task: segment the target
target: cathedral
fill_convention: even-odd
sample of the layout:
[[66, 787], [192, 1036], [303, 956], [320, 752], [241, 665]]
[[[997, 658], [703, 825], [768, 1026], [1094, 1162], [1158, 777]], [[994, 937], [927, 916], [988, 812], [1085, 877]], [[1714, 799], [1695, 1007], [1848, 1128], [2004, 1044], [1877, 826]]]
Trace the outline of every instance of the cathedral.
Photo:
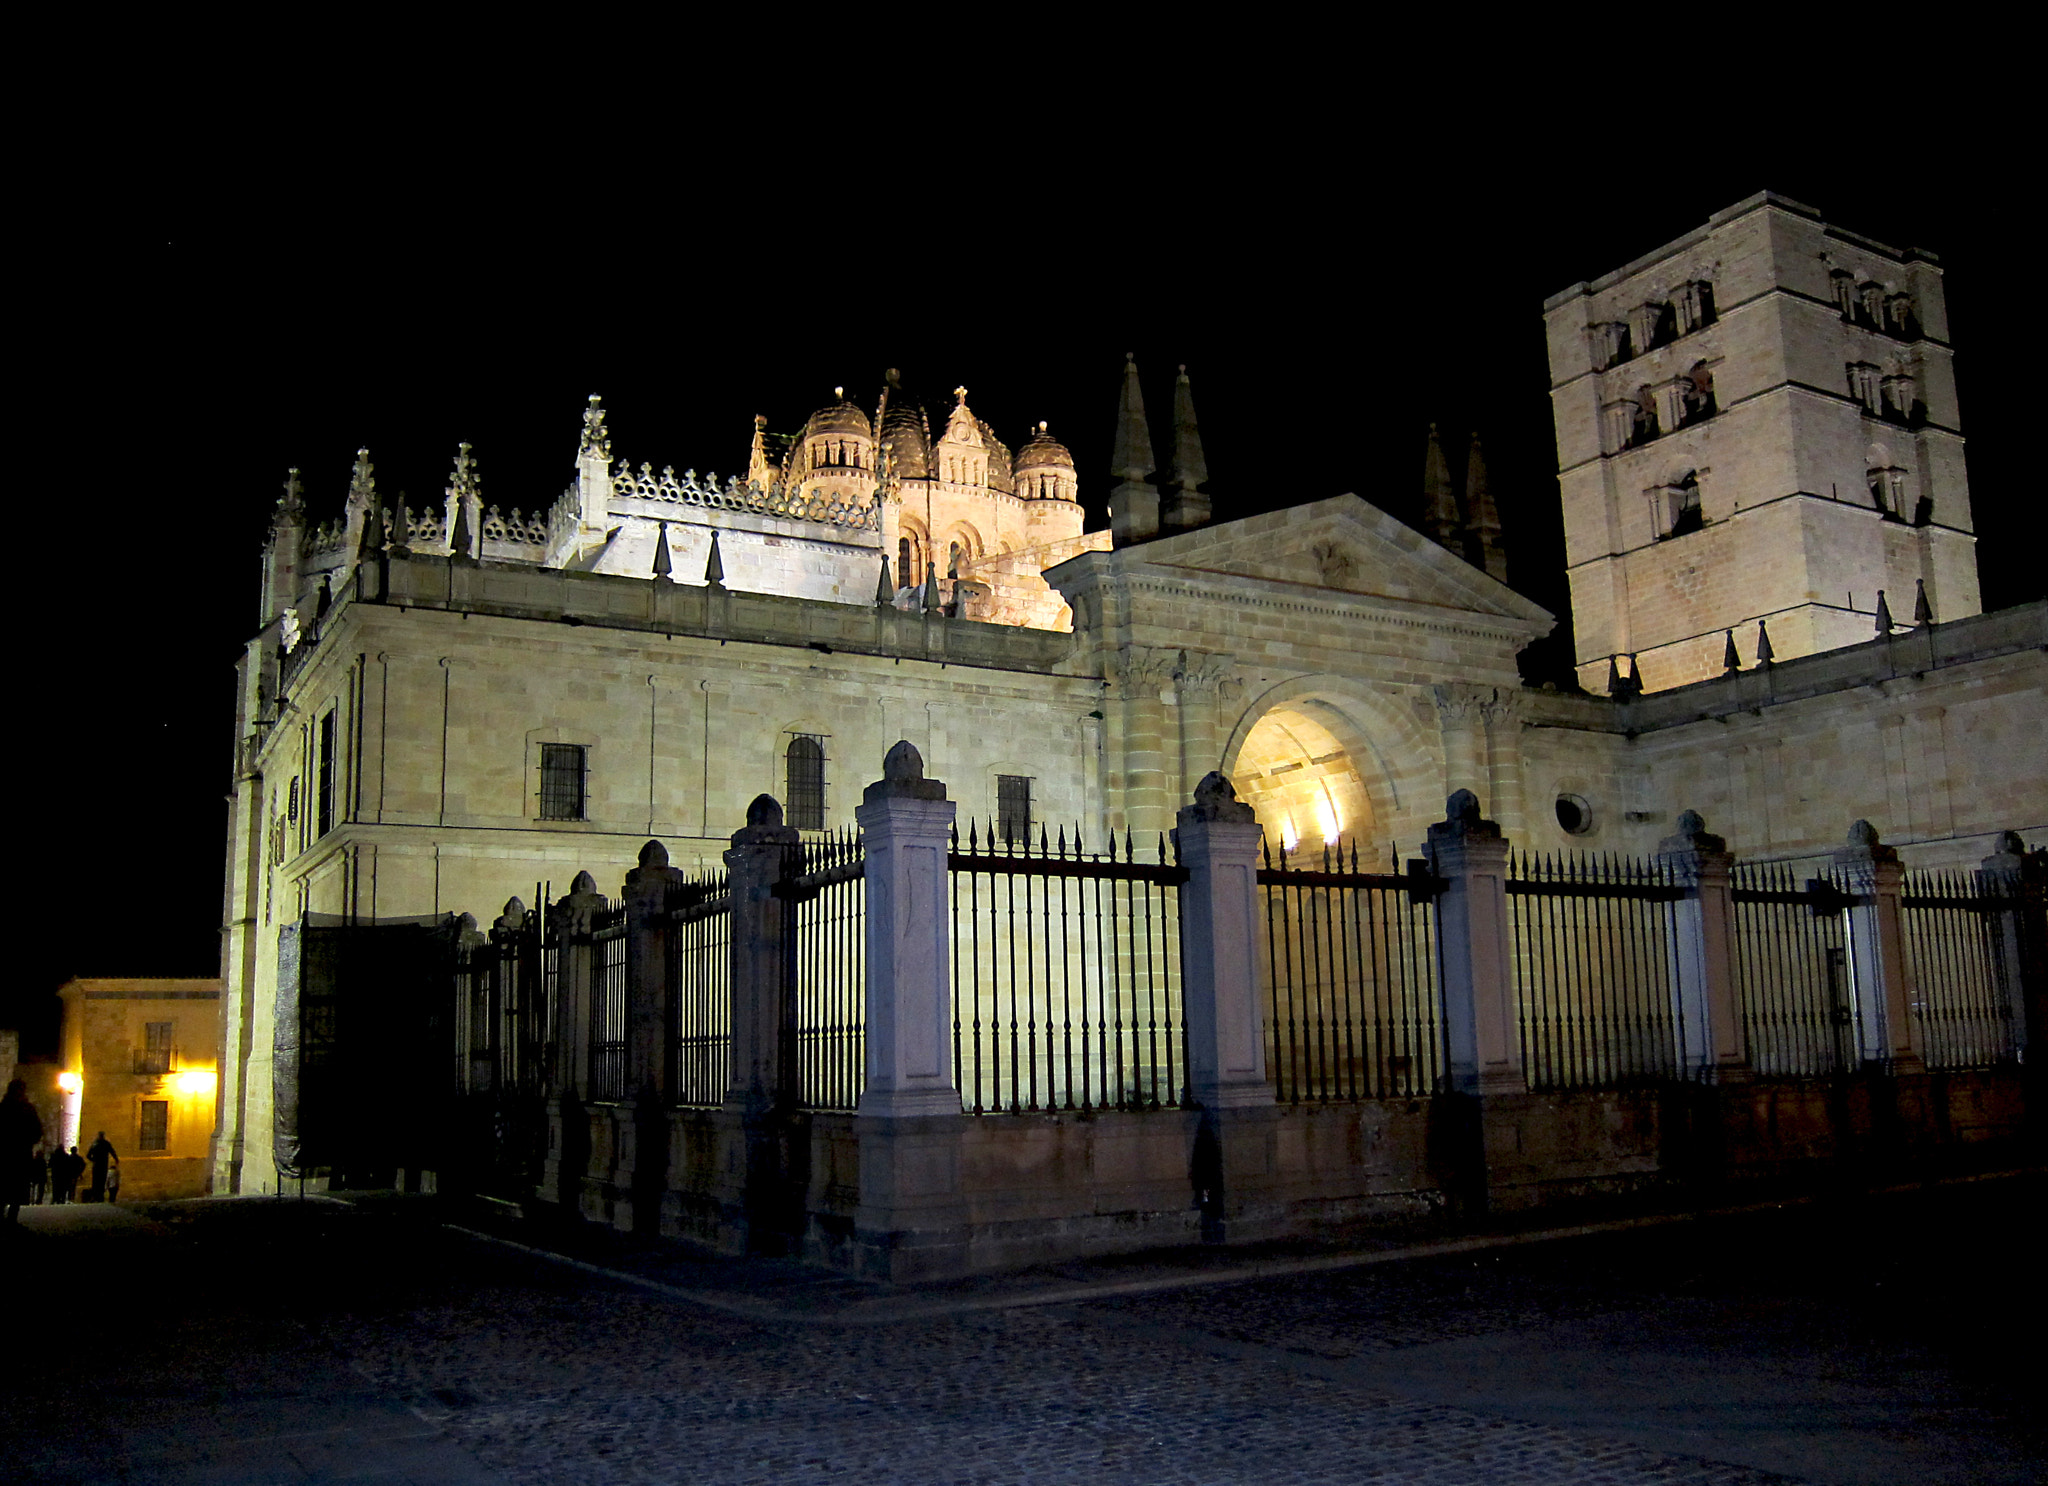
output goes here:
[[1205, 774], [1227, 774], [1277, 850], [1338, 846], [1382, 865], [1413, 855], [1452, 790], [1469, 789], [1519, 849], [1646, 853], [1695, 810], [1746, 859], [1795, 863], [1824, 856], [1862, 818], [1918, 865], [1974, 865], [2004, 830], [2048, 840], [2043, 604], [1982, 614], [1939, 264], [1831, 225], [1803, 204], [1759, 194], [1615, 272], [1556, 294], [1545, 307], [1579, 687], [1525, 686], [1516, 657], [1558, 620], [1511, 587], [1479, 451], [1455, 489], [1433, 431], [1423, 459], [1424, 532], [1386, 515], [1368, 489], [1233, 520], [1209, 480], [1186, 371], [1158, 436], [1126, 362], [1103, 530], [1084, 530], [1084, 472], [1043, 422], [1009, 446], [963, 387], [936, 406], [910, 395], [895, 372], [865, 401], [839, 390], [792, 435], [735, 431], [730, 478], [633, 459], [596, 396], [583, 411], [568, 488], [545, 512], [490, 504], [472, 449], [461, 445], [438, 507], [388, 500], [360, 451], [341, 513], [316, 523], [294, 470], [263, 549], [260, 615], [239, 676], [223, 976], [226, 1033], [214, 1191], [274, 1190], [269, 1094], [281, 931], [292, 922], [374, 923], [493, 911], [511, 895], [555, 896], [581, 871], [611, 890], [654, 837], [680, 868], [716, 864], [754, 796], [772, 794], [803, 832], [843, 832], [892, 743], [910, 740], [968, 817], [1004, 831], [1163, 834]]

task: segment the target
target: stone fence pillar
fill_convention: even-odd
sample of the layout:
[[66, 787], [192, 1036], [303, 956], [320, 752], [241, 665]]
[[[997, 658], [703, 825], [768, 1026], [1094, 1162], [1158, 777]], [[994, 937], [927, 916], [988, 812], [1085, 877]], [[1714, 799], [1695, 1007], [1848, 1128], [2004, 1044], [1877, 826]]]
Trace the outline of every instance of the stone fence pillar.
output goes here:
[[2010, 831], [2002, 833], [1996, 851], [1982, 860], [1980, 870], [1983, 891], [2003, 897], [2009, 905], [1992, 917], [1989, 925], [2016, 1048], [2024, 1062], [2039, 1063], [2042, 1059], [2026, 1059], [2026, 1048], [2048, 1045], [2048, 938], [2043, 925], [2043, 868], [2048, 862], [2038, 853], [2030, 856], [2019, 833]]
[[751, 1116], [785, 1108], [795, 1093], [794, 1045], [789, 1033], [789, 952], [793, 946], [795, 905], [773, 891], [784, 872], [785, 858], [801, 839], [797, 830], [784, 824], [782, 805], [771, 796], [762, 793], [748, 807], [746, 824], [732, 836], [724, 861], [730, 875], [731, 926], [730, 931], [731, 1075], [726, 1105]]
[[668, 913], [685, 881], [683, 873], [671, 866], [665, 845], [652, 839], [641, 848], [638, 866], [627, 873], [624, 886], [627, 939], [625, 986], [628, 1040], [627, 1089], [637, 1097], [661, 1099], [668, 1094], [668, 972], [670, 928]]
[[1433, 870], [1448, 883], [1438, 908], [1438, 948], [1452, 1087], [1459, 1092], [1483, 1094], [1522, 1094], [1528, 1088], [1520, 1061], [1519, 1028], [1505, 883], [1508, 846], [1497, 823], [1481, 817], [1478, 798], [1469, 790], [1460, 789], [1448, 798], [1446, 820], [1430, 825], [1426, 850]]
[[947, 853], [956, 808], [941, 781], [924, 778], [921, 754], [909, 741], [898, 741], [885, 757], [883, 779], [869, 785], [855, 814], [865, 845], [866, 903], [866, 1083], [857, 1112], [869, 1118], [961, 1114], [961, 1106], [953, 1075], [950, 934]]
[[1238, 801], [1229, 779], [1212, 770], [1195, 788], [1193, 804], [1178, 810], [1177, 837], [1188, 880], [1182, 889], [1180, 922], [1189, 1087], [1192, 1100], [1206, 1110], [1272, 1105], [1276, 1095], [1267, 1074], [1257, 951], [1262, 942], [1257, 877], [1262, 830], [1251, 806]]
[[1918, 1073], [1923, 1066], [1910, 1009], [1912, 997], [1901, 926], [1902, 869], [1896, 849], [1882, 844], [1877, 830], [1865, 819], [1851, 826], [1847, 844], [1834, 852], [1834, 865], [1855, 900], [1848, 911], [1847, 945], [1861, 1059], [1901, 1073]]
[[589, 1038], [592, 1010], [592, 987], [596, 964], [592, 935], [596, 916], [607, 904], [589, 871], [579, 871], [573, 880], [570, 893], [558, 901], [552, 914], [553, 926], [560, 937], [555, 1035], [557, 1051], [556, 1089], [565, 1100], [580, 1100], [589, 1086]]
[[1744, 1032], [1734, 987], [1734, 948], [1731, 882], [1733, 859], [1724, 839], [1706, 831], [1703, 817], [1689, 809], [1680, 816], [1678, 833], [1661, 840], [1657, 856], [1688, 894], [1674, 905], [1676, 980], [1673, 990], [1680, 1041], [1680, 1068], [1720, 1082], [1741, 1081], [1748, 1073]]

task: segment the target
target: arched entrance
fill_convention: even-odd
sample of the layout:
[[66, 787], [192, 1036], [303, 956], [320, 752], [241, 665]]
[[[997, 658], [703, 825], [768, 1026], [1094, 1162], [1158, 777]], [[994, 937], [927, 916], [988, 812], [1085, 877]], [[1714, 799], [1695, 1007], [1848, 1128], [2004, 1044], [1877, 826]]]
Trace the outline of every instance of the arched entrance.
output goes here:
[[1252, 806], [1273, 850], [1319, 854], [1326, 844], [1350, 854], [1355, 845], [1361, 868], [1384, 871], [1399, 854], [1417, 851], [1441, 791], [1441, 741], [1394, 698], [1369, 692], [1348, 677], [1298, 676], [1251, 700], [1230, 732], [1223, 754], [1224, 768], [1241, 799]]
[[1285, 847], [1289, 853], [1361, 845], [1376, 841], [1374, 809], [1366, 785], [1348, 751], [1317, 703], [1270, 709], [1252, 726], [1239, 749], [1232, 778], [1240, 798], [1252, 806], [1265, 830], [1268, 842]]

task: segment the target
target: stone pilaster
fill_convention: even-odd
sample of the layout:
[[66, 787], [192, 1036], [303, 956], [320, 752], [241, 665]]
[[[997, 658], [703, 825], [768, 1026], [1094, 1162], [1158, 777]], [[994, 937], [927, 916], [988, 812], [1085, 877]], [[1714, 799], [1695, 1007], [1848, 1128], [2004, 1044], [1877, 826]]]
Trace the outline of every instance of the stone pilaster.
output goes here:
[[1847, 844], [1834, 852], [1835, 870], [1855, 900], [1849, 910], [1848, 948], [1861, 1058], [1899, 1073], [1918, 1073], [1923, 1066], [1909, 1009], [1911, 998], [1901, 925], [1902, 868], [1896, 849], [1883, 844], [1874, 826], [1861, 819], [1852, 825]]
[[1445, 768], [1444, 785], [1447, 794], [1463, 789], [1473, 792], [1482, 812], [1487, 808], [1482, 792], [1488, 788], [1481, 703], [1493, 697], [1492, 691], [1459, 684], [1442, 684], [1434, 688]]
[[555, 1005], [556, 1097], [550, 1109], [549, 1144], [542, 1177], [541, 1195], [571, 1214], [580, 1211], [591, 1158], [590, 1117], [581, 1094], [587, 1089], [592, 978], [596, 965], [591, 935], [595, 916], [606, 904], [589, 872], [579, 872], [571, 883], [571, 892], [554, 904], [548, 931], [558, 936], [557, 1000]]
[[960, 1114], [960, 1103], [952, 1072], [952, 1007], [947, 852], [956, 808], [941, 781], [926, 779], [917, 749], [901, 740], [887, 753], [883, 779], [868, 786], [856, 814], [865, 844], [867, 977], [866, 1084], [858, 1109], [862, 1118]]
[[1219, 694], [1232, 666], [1227, 656], [1181, 651], [1173, 675], [1179, 725], [1179, 760], [1177, 798], [1187, 798], [1210, 772], [1220, 767], [1220, 747], [1217, 741]]
[[1679, 832], [1660, 842], [1658, 857], [1689, 895], [1674, 905], [1677, 1021], [1681, 1032], [1681, 1066], [1721, 1082], [1736, 1082], [1748, 1077], [1747, 1049], [1734, 983], [1734, 951], [1731, 877], [1733, 858], [1723, 838], [1706, 832], [1703, 817], [1688, 810], [1679, 817]]
[[1519, 1028], [1505, 887], [1508, 846], [1496, 822], [1482, 818], [1477, 796], [1462, 788], [1448, 798], [1446, 820], [1430, 825], [1426, 849], [1434, 871], [1448, 883], [1439, 905], [1439, 954], [1452, 1087], [1461, 1092], [1485, 1094], [1525, 1093], [1527, 1080], [1520, 1062]]
[[2020, 834], [2010, 831], [2001, 834], [1997, 850], [1979, 863], [1982, 890], [2003, 900], [2006, 906], [1989, 921], [2016, 1050], [2031, 1069], [2045, 1060], [2025, 1057], [2027, 1049], [2048, 1043], [2048, 962], [2048, 924], [2043, 924], [2043, 865], [2039, 857], [2030, 858]]
[[1519, 691], [1494, 690], [1476, 703], [1484, 739], [1488, 799], [1494, 817], [1504, 822], [1509, 830], [1526, 832], [1532, 827], [1526, 813], [1521, 743], [1523, 698]]
[[1182, 890], [1181, 926], [1189, 1089], [1193, 1101], [1205, 1109], [1272, 1105], [1275, 1095], [1267, 1075], [1257, 950], [1262, 943], [1257, 878], [1262, 831], [1250, 806], [1237, 800], [1229, 780], [1213, 771], [1195, 788], [1193, 804], [1178, 811], [1178, 843], [1188, 879]]
[[1149, 840], [1168, 829], [1174, 797], [1171, 780], [1178, 767], [1177, 726], [1171, 721], [1162, 693], [1170, 683], [1176, 654], [1128, 646], [1116, 655], [1112, 678], [1122, 719], [1120, 794], [1124, 827]]

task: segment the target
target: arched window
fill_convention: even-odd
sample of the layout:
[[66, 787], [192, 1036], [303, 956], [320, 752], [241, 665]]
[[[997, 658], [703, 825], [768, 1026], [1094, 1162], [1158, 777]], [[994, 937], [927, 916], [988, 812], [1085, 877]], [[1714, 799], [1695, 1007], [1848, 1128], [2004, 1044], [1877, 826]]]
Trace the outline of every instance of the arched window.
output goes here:
[[956, 579], [960, 576], [959, 569], [964, 553], [961, 545], [956, 542], [950, 545], [948, 563], [946, 575], [947, 579]]
[[912, 539], [907, 536], [899, 537], [897, 556], [897, 568], [896, 583], [899, 588], [914, 586], [917, 580], [914, 565], [915, 557]]
[[821, 737], [798, 733], [792, 738], [785, 751], [785, 819], [794, 828], [815, 830], [823, 828], [825, 815], [825, 755]]

